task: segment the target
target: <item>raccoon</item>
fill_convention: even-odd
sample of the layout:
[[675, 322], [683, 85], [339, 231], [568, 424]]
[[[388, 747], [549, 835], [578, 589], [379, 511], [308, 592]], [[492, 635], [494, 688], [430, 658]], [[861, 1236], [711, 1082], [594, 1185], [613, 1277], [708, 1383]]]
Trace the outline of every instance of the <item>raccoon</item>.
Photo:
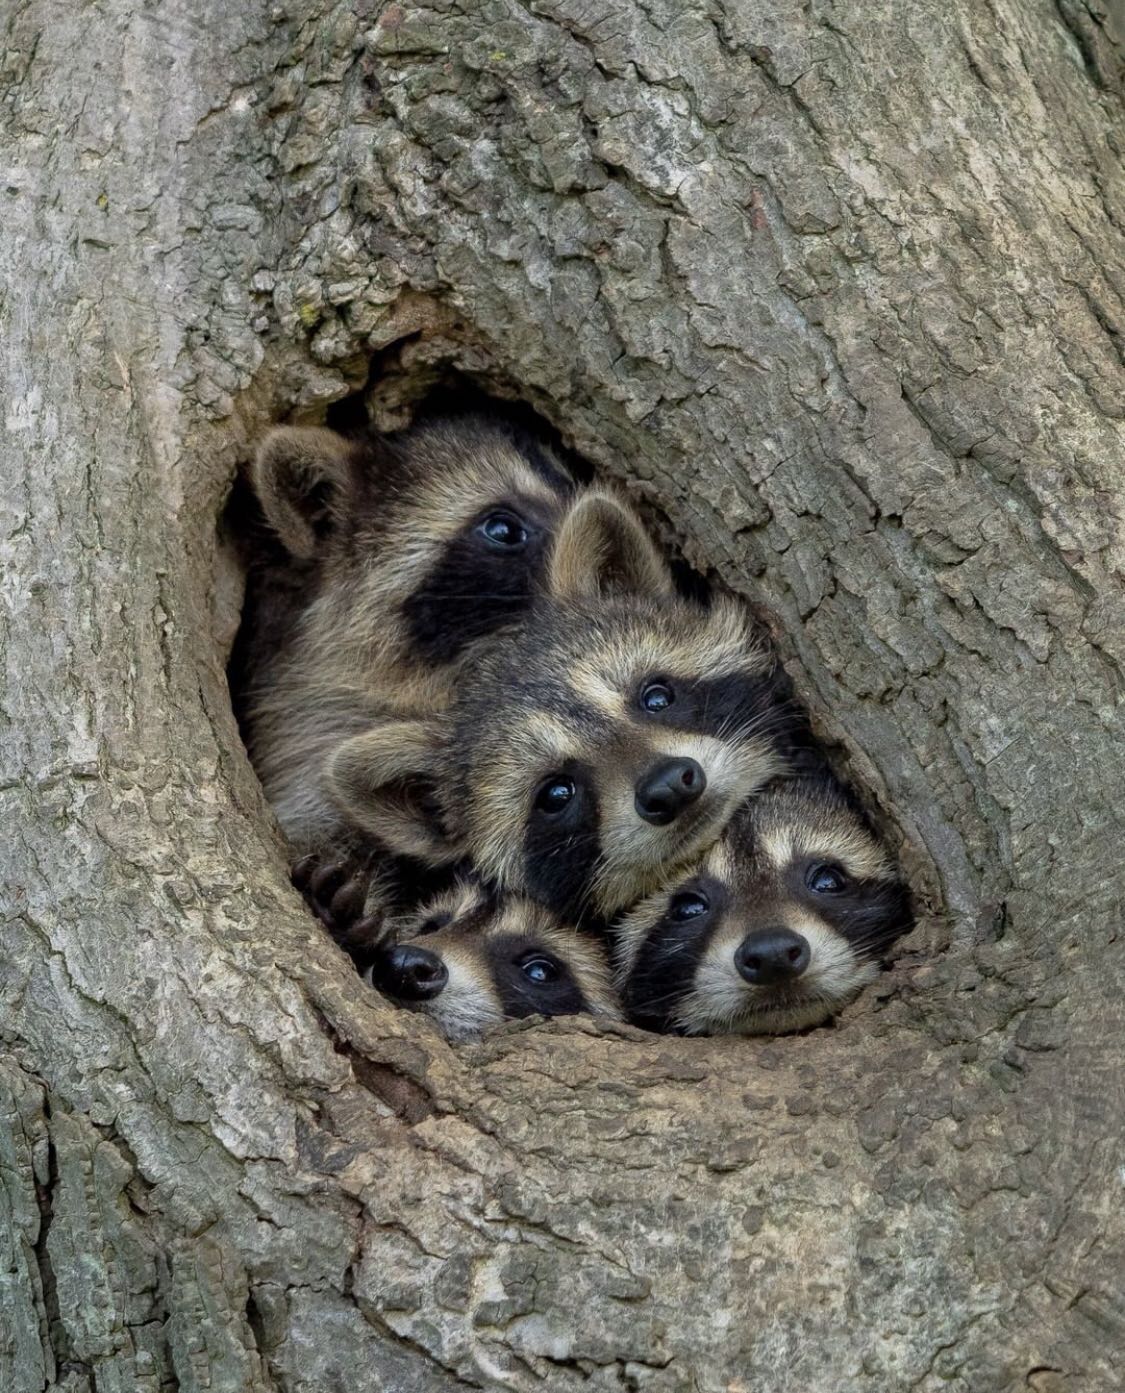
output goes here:
[[252, 468], [252, 483], [275, 540], [274, 552], [252, 577], [246, 641], [242, 650], [242, 716], [249, 752], [282, 826], [297, 856], [348, 840], [344, 823], [322, 780], [323, 761], [338, 743], [379, 721], [442, 711], [449, 702], [452, 675], [470, 648], [525, 608], [557, 523], [575, 497], [577, 484], [550, 451], [502, 420], [468, 416], [434, 421], [395, 436], [347, 440], [325, 429], [279, 428], [265, 438]]
[[[633, 514], [610, 495], [590, 493], [578, 501], [561, 522], [541, 593], [521, 623], [500, 631], [460, 673], [455, 700], [446, 720], [387, 726], [344, 744], [330, 763], [328, 778], [355, 821], [380, 832], [380, 809], [395, 779], [429, 790], [415, 808], [418, 844], [427, 836], [448, 855], [468, 856], [486, 881], [537, 901], [574, 922], [596, 922], [649, 893], [718, 838], [738, 805], [786, 769], [788, 748], [800, 722], [783, 677], [743, 606], [724, 596], [706, 607], [674, 595], [668, 568]], [[400, 799], [390, 810], [399, 826], [408, 815]]]
[[398, 923], [391, 936], [399, 941], [378, 948], [365, 979], [398, 1004], [428, 1016], [449, 1041], [469, 1040], [501, 1021], [535, 1015], [550, 1016], [587, 1013], [619, 1021], [620, 1011], [613, 992], [606, 949], [600, 942], [565, 925], [542, 907], [520, 897], [494, 897], [477, 882], [462, 883]]
[[650, 1030], [693, 1034], [793, 1032], [825, 1021], [877, 975], [879, 955], [914, 923], [909, 892], [850, 792], [827, 772], [780, 781], [741, 807], [720, 839], [690, 871], [628, 912], [615, 931], [615, 974], [628, 1019]]

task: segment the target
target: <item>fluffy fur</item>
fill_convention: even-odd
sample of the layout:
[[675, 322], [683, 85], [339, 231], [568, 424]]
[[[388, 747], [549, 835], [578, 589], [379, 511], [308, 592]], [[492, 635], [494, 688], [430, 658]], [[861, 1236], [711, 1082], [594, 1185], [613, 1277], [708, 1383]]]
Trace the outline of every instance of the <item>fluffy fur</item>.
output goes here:
[[[718, 843], [685, 873], [627, 913], [615, 932], [615, 975], [629, 1019], [650, 1029], [695, 1034], [776, 1033], [801, 1029], [824, 1021], [876, 976], [879, 954], [913, 923], [908, 891], [852, 796], [828, 773], [780, 781], [741, 808]], [[739, 971], [737, 955], [763, 933], [780, 929], [800, 937], [808, 947], [808, 964], [798, 976], [769, 986], [752, 983]], [[840, 886], [829, 894], [811, 888], [818, 881]]]
[[[592, 494], [579, 502], [562, 521], [543, 593], [524, 618], [475, 654], [458, 679], [456, 697], [445, 718], [384, 731], [380, 739], [340, 749], [329, 777], [356, 822], [370, 816], [370, 785], [410, 775], [392, 748], [413, 750], [415, 781], [433, 795], [418, 815], [416, 836], [404, 835], [401, 847], [444, 838], [450, 857], [467, 856], [494, 885], [531, 897], [575, 921], [604, 917], [648, 893], [715, 841], [738, 806], [784, 769], [799, 724], [773, 659], [743, 607], [724, 597], [707, 608], [672, 595], [666, 568], [633, 514], [609, 496]], [[659, 825], [641, 811], [645, 788], [671, 760], [689, 770], [690, 795]], [[553, 783], [570, 791], [565, 807], [543, 807]]]
[[[466, 417], [434, 422], [397, 436], [347, 441], [327, 430], [283, 428], [266, 437], [252, 470], [252, 482], [275, 540], [273, 555], [252, 574], [247, 618], [254, 631], [246, 648], [243, 721], [251, 757], [296, 854], [333, 848], [349, 824], [322, 781], [325, 759], [341, 742], [388, 721], [440, 712], [448, 708], [457, 672], [469, 651], [526, 608], [559, 520], [575, 500], [575, 483], [551, 454], [527, 436], [495, 420]], [[389, 816], [394, 817], [404, 791], [396, 781]]]

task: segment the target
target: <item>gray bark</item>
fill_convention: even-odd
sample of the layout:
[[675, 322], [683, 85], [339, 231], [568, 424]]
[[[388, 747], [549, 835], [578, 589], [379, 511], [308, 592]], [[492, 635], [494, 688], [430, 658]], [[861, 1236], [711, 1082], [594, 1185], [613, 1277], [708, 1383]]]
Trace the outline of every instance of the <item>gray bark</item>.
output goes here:
[[[1113, 1390], [1125, 1355], [1121, 911], [1125, 336], [1122, 9], [1079, 0], [769, 3], [765, 0], [495, 0], [425, 7], [306, 0], [220, 5], [18, 0], [2, 14], [3, 373], [0, 1030], [0, 1389], [7, 1390], [574, 1390]], [[608, 475], [632, 484], [686, 555], [761, 607], [820, 726], [879, 802], [927, 911], [894, 970], [835, 1029], [775, 1042], [659, 1039], [573, 1020], [510, 1030], [458, 1052], [366, 996], [287, 886], [282, 849], [234, 729], [223, 670], [240, 584], [216, 526], [237, 465], [269, 420], [311, 419], [360, 383], [379, 352], [372, 410], [390, 422], [447, 368], [532, 403]]]

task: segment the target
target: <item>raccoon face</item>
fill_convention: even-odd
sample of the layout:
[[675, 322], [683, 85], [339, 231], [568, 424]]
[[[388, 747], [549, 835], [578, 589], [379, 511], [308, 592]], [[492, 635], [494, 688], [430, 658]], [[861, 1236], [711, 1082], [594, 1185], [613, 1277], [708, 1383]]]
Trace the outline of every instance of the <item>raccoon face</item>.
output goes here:
[[462, 756], [449, 822], [463, 828], [465, 846], [486, 876], [521, 890], [564, 914], [607, 913], [635, 900], [716, 839], [739, 804], [785, 767], [776, 739], [785, 719], [776, 702], [769, 656], [750, 632], [740, 608], [723, 600], [707, 612], [669, 598], [659, 607], [619, 602], [533, 615], [526, 634], [510, 640], [501, 659], [476, 676], [474, 697], [456, 709], [456, 744]]
[[391, 437], [349, 442], [327, 430], [282, 428], [266, 438], [253, 468], [254, 487], [278, 540], [288, 549], [292, 577], [278, 586], [279, 565], [253, 606], [258, 636], [248, 651], [244, 713], [248, 747], [266, 792], [291, 843], [300, 850], [319, 850], [340, 832], [340, 810], [324, 785], [324, 763], [340, 744], [381, 722], [439, 713], [449, 705], [453, 675], [473, 645], [523, 611], [544, 565], [550, 537], [573, 500], [574, 484], [544, 449], [497, 420], [455, 417]]
[[445, 426], [424, 427], [412, 449], [423, 458], [421, 476], [402, 518], [390, 531], [388, 546], [406, 560], [411, 580], [401, 606], [409, 650], [427, 663], [441, 664], [455, 661], [467, 646], [509, 621], [528, 605], [534, 583], [541, 574], [552, 535], [576, 487], [559, 463], [529, 439], [478, 425], [474, 450], [454, 447]]
[[499, 627], [527, 604], [535, 577], [541, 572], [549, 539], [576, 486], [560, 464], [531, 438], [500, 421], [467, 416], [431, 422], [394, 436], [350, 442], [324, 429], [280, 428], [266, 438], [253, 468], [253, 480], [264, 510], [282, 543], [298, 558], [318, 557], [321, 571], [320, 594], [311, 607], [305, 631], [318, 637], [331, 633], [337, 664], [350, 656], [361, 672], [372, 656], [424, 668], [451, 664], [475, 640]]
[[412, 914], [398, 926], [400, 942], [380, 953], [365, 979], [398, 1004], [428, 1016], [448, 1040], [456, 1042], [473, 1038], [502, 1021], [538, 1014], [546, 1016], [591, 1013], [619, 1020], [620, 1014], [613, 995], [606, 955], [601, 945], [566, 926], [541, 907], [513, 896], [498, 901], [474, 884], [461, 885]]
[[835, 779], [828, 775], [780, 782], [740, 809], [723, 837], [688, 874], [626, 915], [616, 934], [615, 957], [618, 983], [629, 1019], [649, 1029], [693, 1034], [772, 1033], [803, 1029], [826, 1020], [877, 975], [878, 955], [913, 924], [909, 893], [851, 797]]

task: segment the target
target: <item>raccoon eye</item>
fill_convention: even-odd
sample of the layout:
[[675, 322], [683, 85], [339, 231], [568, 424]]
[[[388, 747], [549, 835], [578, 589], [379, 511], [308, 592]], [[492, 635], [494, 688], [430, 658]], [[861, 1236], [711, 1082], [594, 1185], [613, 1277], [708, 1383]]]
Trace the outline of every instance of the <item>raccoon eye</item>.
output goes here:
[[547, 984], [556, 980], [559, 975], [559, 970], [557, 965], [547, 957], [536, 955], [524, 959], [520, 964], [520, 968], [528, 979], [538, 985]]
[[574, 783], [568, 779], [560, 777], [552, 777], [543, 784], [538, 791], [535, 801], [536, 808], [549, 815], [556, 815], [565, 810], [575, 796], [576, 791]]
[[520, 519], [513, 513], [505, 511], [498, 511], [488, 515], [475, 529], [494, 550], [511, 552], [518, 550], [525, 546], [528, 539], [527, 531]]
[[640, 703], [643, 708], [650, 713], [657, 714], [664, 711], [675, 702], [675, 694], [673, 690], [666, 682], [654, 682], [647, 685], [641, 692]]
[[682, 892], [672, 897], [669, 907], [669, 917], [675, 922], [685, 922], [705, 914], [710, 910], [710, 903], [708, 898], [700, 892]]
[[810, 867], [806, 873], [805, 880], [806, 886], [816, 894], [837, 894], [847, 889], [848, 879], [844, 872], [838, 867], [829, 863], [819, 863]]

